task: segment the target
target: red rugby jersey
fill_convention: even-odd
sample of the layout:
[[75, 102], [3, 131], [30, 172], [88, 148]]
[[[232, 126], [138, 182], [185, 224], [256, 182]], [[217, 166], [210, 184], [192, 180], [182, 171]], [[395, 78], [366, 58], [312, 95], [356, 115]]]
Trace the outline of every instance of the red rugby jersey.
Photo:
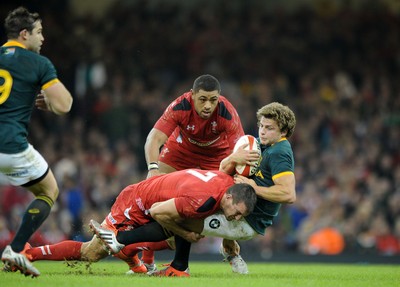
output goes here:
[[187, 92], [179, 97], [169, 105], [154, 127], [169, 136], [167, 143], [170, 141], [175, 141], [181, 144], [179, 148], [187, 149], [194, 153], [204, 155], [208, 157], [223, 154], [227, 157], [233, 150], [234, 146], [237, 141], [244, 133], [240, 119], [236, 110], [233, 106], [224, 96], [219, 96], [218, 105], [209, 119], [204, 119], [199, 116], [195, 110], [192, 98], [192, 92]]
[[221, 171], [211, 171], [196, 169], [188, 169], [150, 178], [141, 182], [129, 186], [123, 190], [117, 198], [108, 217], [111, 223], [115, 225], [126, 225], [139, 226], [147, 223], [150, 219], [149, 210], [152, 205], [157, 202], [162, 202], [174, 198], [177, 210], [182, 218], [204, 218], [216, 212], [220, 209], [220, 203], [223, 196], [227, 189], [234, 184], [233, 178]]

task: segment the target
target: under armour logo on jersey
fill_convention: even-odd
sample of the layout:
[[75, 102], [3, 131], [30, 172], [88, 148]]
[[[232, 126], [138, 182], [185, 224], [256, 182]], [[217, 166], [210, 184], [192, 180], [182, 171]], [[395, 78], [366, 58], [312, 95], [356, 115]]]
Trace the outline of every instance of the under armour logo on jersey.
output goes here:
[[194, 131], [195, 127], [195, 125], [187, 125], [187, 128], [185, 129], [190, 130]]
[[212, 219], [209, 223], [209, 227], [212, 229], [217, 229], [219, 228], [221, 224], [219, 220], [217, 219]]

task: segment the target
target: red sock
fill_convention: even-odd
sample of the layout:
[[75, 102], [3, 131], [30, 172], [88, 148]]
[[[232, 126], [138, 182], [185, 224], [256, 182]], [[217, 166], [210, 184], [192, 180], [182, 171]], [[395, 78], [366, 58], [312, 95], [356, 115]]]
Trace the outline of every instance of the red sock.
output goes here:
[[164, 241], [156, 242], [144, 242], [132, 244], [128, 245], [122, 249], [125, 256], [130, 257], [131, 257], [137, 254], [138, 252], [143, 251], [142, 257], [142, 261], [147, 264], [151, 264], [154, 263], [154, 251], [169, 249], [171, 249], [169, 245], [165, 239]]
[[154, 262], [154, 251], [152, 250], [143, 250], [142, 254], [142, 258], [141, 259], [144, 263], [149, 264], [153, 264]]
[[25, 252], [27, 256], [30, 261], [45, 260], [61, 261], [64, 260], [81, 260], [81, 247], [84, 242], [80, 242], [68, 240], [69, 241], [63, 241], [57, 244], [51, 245], [47, 245], [36, 247], [29, 249]]
[[164, 241], [156, 242], [145, 242], [128, 245], [127, 247], [131, 248], [135, 248], [137, 250], [143, 251], [141, 260], [145, 263], [148, 264], [153, 264], [154, 262], [154, 251], [169, 249], [171, 249], [169, 245], [165, 239]]
[[[116, 257], [123, 260], [124, 261], [128, 264], [130, 268], [133, 268], [141, 264], [141, 263], [140, 259], [136, 255], [139, 251], [140, 250], [127, 249], [127, 247], [126, 247], [121, 250], [121, 251], [113, 255]], [[129, 252], [129, 255], [126, 255], [125, 252]], [[129, 244], [128, 246], [130, 246]]]

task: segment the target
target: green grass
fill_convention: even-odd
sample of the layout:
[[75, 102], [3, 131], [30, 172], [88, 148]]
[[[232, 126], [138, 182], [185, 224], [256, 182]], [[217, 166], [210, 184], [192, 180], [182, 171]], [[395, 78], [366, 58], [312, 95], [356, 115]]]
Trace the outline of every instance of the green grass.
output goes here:
[[287, 286], [350, 287], [400, 286], [400, 267], [395, 265], [367, 265], [345, 264], [314, 264], [304, 263], [300, 264], [254, 263], [249, 263], [250, 275], [240, 275], [232, 273], [230, 267], [227, 263], [212, 262], [194, 262], [190, 264], [191, 278], [156, 278], [143, 275], [135, 275], [129, 276], [125, 275], [126, 267], [125, 263], [114, 261], [105, 261], [92, 264], [79, 263], [74, 266], [68, 266], [63, 262], [55, 262], [43, 261], [33, 263], [41, 272], [41, 276], [37, 278], [25, 277], [18, 273], [10, 273], [0, 272], [0, 287], [54, 286], [61, 287], [87, 286], [110, 287], [131, 287], [135, 286], [158, 287], [170, 286], [177, 287], [183, 286], [188, 287], [222, 287], [226, 286], [233, 287], [239, 287], [270, 286], [274, 287]]

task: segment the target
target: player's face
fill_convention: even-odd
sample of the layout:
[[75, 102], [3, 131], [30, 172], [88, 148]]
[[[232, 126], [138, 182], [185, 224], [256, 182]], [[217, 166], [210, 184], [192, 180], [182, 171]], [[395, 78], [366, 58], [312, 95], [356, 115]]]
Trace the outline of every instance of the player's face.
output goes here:
[[276, 121], [268, 118], [262, 117], [261, 118], [259, 124], [259, 137], [262, 145], [270, 145], [274, 144], [280, 140], [281, 138], [285, 136], [285, 134], [281, 132], [278, 125]]
[[233, 197], [229, 196], [226, 201], [222, 209], [227, 220], [230, 221], [235, 220], [239, 220], [244, 217], [242, 216], [247, 216], [248, 214], [247, 209], [244, 203], [242, 202], [235, 204], [232, 203], [232, 198]]
[[193, 92], [192, 97], [194, 103], [194, 107], [197, 113], [201, 118], [206, 119], [210, 118], [217, 106], [219, 97], [220, 96], [217, 90], [215, 91], [209, 91], [209, 92], [202, 90], [200, 90], [196, 93]]
[[42, 25], [40, 21], [36, 21], [34, 24], [34, 28], [31, 33], [27, 32], [25, 33], [26, 39], [25, 44], [28, 50], [38, 53], [40, 53], [40, 50], [43, 43], [44, 39], [42, 32]]

